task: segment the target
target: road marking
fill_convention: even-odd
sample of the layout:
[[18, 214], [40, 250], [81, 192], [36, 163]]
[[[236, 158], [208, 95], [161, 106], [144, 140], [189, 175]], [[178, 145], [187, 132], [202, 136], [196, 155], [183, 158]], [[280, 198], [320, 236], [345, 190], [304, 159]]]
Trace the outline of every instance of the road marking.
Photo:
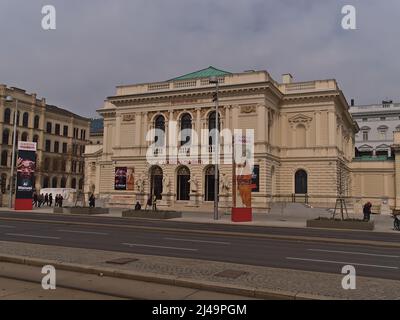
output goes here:
[[232, 244], [230, 242], [226, 242], [212, 241], [199, 240], [191, 239], [173, 238], [163, 238], [166, 240], [178, 241], [191, 242], [206, 243], [215, 244], [228, 245]]
[[15, 226], [10, 226], [4, 225], [0, 225], [0, 228], [6, 228], [13, 229], [17, 227]]
[[192, 251], [198, 251], [198, 249], [186, 248], [172, 247], [162, 246], [148, 245], [142, 244], [138, 244], [122, 243], [123, 245], [130, 246], [144, 247], [155, 248], [168, 249], [175, 250]]
[[56, 230], [59, 232], [74, 233], [83, 234], [100, 235], [108, 235], [108, 233], [96, 232], [82, 231], [66, 230]]
[[48, 239], [62, 239], [58, 237], [43, 236], [31, 235], [24, 234], [10, 233], [6, 233], [7, 236], [25, 237], [37, 238]]
[[314, 262], [329, 263], [333, 264], [348, 265], [358, 266], [373, 267], [378, 268], [395, 269], [399, 269], [398, 267], [390, 266], [373, 265], [356, 263], [350, 262], [331, 261], [327, 260], [307, 259], [303, 258], [287, 257], [286, 257], [286, 259], [291, 260], [307, 261]]
[[400, 258], [400, 256], [390, 255], [375, 254], [358, 252], [339, 251], [332, 250], [316, 249], [315, 249], [307, 249], [310, 251], [324, 252], [337, 253], [349, 254], [360, 255], [372, 256], [381, 257], [396, 258]]

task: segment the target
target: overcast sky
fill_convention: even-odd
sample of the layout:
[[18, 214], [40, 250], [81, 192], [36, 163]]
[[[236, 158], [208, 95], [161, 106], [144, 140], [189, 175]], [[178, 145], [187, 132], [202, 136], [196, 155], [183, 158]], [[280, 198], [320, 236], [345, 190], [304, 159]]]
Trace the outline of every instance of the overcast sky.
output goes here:
[[[47, 99], [48, 103], [63, 107], [85, 116], [96, 117], [96, 111], [107, 96], [114, 94], [116, 85], [143, 82], [162, 81], [212, 65], [231, 72], [240, 72], [251, 69], [267, 70], [277, 81], [281, 81], [281, 74], [291, 72], [297, 81], [336, 78], [348, 101], [353, 97], [358, 104], [376, 103], [384, 99], [400, 100], [400, 0], [347, 0], [129, 0], [0, 0], [0, 83], [20, 87]], [[357, 10], [357, 30], [342, 30], [341, 25], [341, 7], [346, 4], [353, 4]], [[41, 28], [42, 6], [54, 5], [57, 11], [57, 31], [45, 31]]]

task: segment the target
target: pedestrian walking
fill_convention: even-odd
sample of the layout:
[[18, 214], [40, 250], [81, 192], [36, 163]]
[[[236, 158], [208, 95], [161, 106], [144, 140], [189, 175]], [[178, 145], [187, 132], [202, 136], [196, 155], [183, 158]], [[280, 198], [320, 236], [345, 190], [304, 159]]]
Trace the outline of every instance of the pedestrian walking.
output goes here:
[[52, 207], [53, 200], [53, 196], [51, 192], [49, 195], [49, 206]]
[[364, 206], [363, 211], [364, 217], [364, 221], [370, 221], [370, 216], [372, 212], [371, 213], [372, 204], [371, 202], [367, 202]]
[[48, 206], [49, 201], [48, 194], [49, 193], [46, 193], [44, 199], [44, 203]]

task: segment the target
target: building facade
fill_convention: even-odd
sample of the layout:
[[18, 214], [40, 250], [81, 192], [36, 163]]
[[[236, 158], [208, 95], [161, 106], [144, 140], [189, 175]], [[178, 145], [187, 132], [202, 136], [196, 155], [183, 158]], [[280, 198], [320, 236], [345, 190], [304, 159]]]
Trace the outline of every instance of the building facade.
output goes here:
[[357, 157], [370, 156], [392, 157], [391, 145], [393, 142], [393, 132], [400, 129], [400, 103], [392, 103], [392, 101], [383, 101], [382, 104], [357, 106], [353, 106], [350, 108], [350, 112], [360, 128], [360, 132], [356, 136]]
[[[201, 156], [213, 157], [215, 150], [215, 141], [212, 137], [212, 131], [215, 127], [215, 85], [209, 83], [209, 76], [217, 76], [219, 84], [220, 129], [254, 129], [254, 153], [256, 186], [252, 194], [252, 207], [263, 212], [270, 207], [271, 202], [286, 201], [307, 201], [315, 206], [333, 207], [339, 194], [351, 195], [351, 162], [354, 156], [355, 135], [358, 131], [358, 127], [351, 117], [348, 104], [335, 80], [321, 80], [305, 82], [294, 82], [290, 74], [285, 75], [279, 84], [265, 71], [255, 71], [239, 73], [232, 73], [209, 67], [168, 81], [124, 86], [119, 86], [114, 96], [107, 98], [103, 107], [97, 111], [104, 119], [103, 145], [92, 146], [85, 155], [86, 172], [85, 191], [93, 191], [110, 206], [131, 206], [138, 200], [143, 206], [149, 194], [156, 194], [161, 207], [187, 208], [203, 210], [211, 209], [215, 194], [219, 194], [219, 201], [222, 208], [230, 208], [232, 203], [232, 186], [222, 182], [232, 180], [232, 165], [222, 163], [220, 169], [219, 190], [214, 190], [214, 165], [206, 162]], [[181, 162], [165, 156], [166, 161], [159, 164], [150, 164], [146, 156], [150, 147], [158, 139], [147, 133], [156, 127], [166, 134], [165, 145], [160, 146], [152, 156], [169, 155], [172, 148], [177, 148], [178, 153], [202, 155], [187, 162]], [[171, 125], [176, 125], [177, 132], [190, 128], [199, 133], [202, 129], [209, 133], [208, 148], [201, 150], [199, 144], [180, 134], [172, 142], [168, 137]], [[127, 168], [132, 185], [124, 190], [116, 189], [115, 178], [118, 168]]]
[[[2, 135], [0, 172], [1, 182], [1, 194], [0, 201], [3, 206], [8, 204], [10, 183], [10, 172], [11, 166], [14, 125], [14, 116], [16, 109], [16, 102], [18, 100], [16, 141], [32, 141], [37, 143], [37, 152], [35, 180], [35, 189], [38, 191], [43, 188], [53, 187], [57, 188], [74, 188], [83, 190], [84, 182], [84, 163], [82, 155], [84, 154], [89, 135], [90, 120], [63, 109], [47, 104], [45, 99], [37, 99], [36, 94], [29, 94], [24, 90], [15, 87], [10, 88], [5, 85], [0, 85], [0, 131]], [[6, 96], [12, 96], [13, 102], [6, 101]]]

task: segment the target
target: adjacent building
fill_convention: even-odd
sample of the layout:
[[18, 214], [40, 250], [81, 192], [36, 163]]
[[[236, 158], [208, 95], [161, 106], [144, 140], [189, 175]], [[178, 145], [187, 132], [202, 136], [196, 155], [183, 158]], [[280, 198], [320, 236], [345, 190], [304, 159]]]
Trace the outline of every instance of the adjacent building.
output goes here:
[[356, 136], [356, 157], [373, 157], [377, 156], [382, 158], [387, 157], [389, 158], [393, 156], [391, 146], [393, 142], [393, 132], [400, 130], [400, 103], [394, 103], [391, 101], [384, 101], [380, 104], [364, 105], [351, 107], [350, 112], [360, 128], [360, 132]]
[[[360, 128], [351, 116], [347, 102], [336, 81], [332, 79], [301, 82], [295, 82], [290, 74], [285, 74], [280, 82], [275, 81], [267, 71], [252, 71], [233, 73], [210, 67], [166, 81], [118, 86], [115, 95], [107, 98], [104, 105], [98, 112], [104, 120], [103, 143], [88, 149], [85, 155], [86, 174], [85, 192], [93, 191], [110, 206], [133, 206], [137, 200], [143, 205], [149, 195], [155, 194], [159, 200], [158, 206], [189, 210], [196, 209], [206, 211], [212, 210], [214, 197], [219, 194], [220, 207], [230, 208], [232, 203], [232, 187], [223, 182], [232, 180], [232, 166], [222, 164], [220, 168], [219, 190], [214, 189], [214, 165], [203, 160], [200, 156], [188, 162], [181, 162], [166, 156], [166, 161], [151, 165], [146, 158], [150, 146], [159, 138], [147, 136], [151, 129], [159, 129], [167, 135], [165, 143], [152, 150], [154, 157], [171, 154], [171, 148], [178, 148], [178, 153], [205, 155], [200, 145], [187, 136], [178, 135], [175, 142], [167, 138], [170, 126], [177, 124], [176, 131], [180, 133], [182, 129], [204, 130], [209, 131], [209, 146], [206, 151], [211, 159], [215, 151], [215, 141], [212, 137], [212, 130], [216, 127], [214, 98], [215, 86], [209, 82], [210, 75], [218, 78], [219, 86], [220, 129], [253, 129], [255, 133], [254, 170], [253, 209], [264, 212], [274, 202], [306, 201], [315, 206], [333, 207], [339, 195], [351, 196], [353, 188], [351, 162], [355, 155], [355, 136]], [[121, 190], [116, 183], [116, 174], [121, 168], [128, 171], [131, 185]], [[190, 185], [195, 182], [195, 189]]]
[[[85, 151], [85, 146], [88, 142], [90, 126], [90, 120], [58, 107], [47, 104], [44, 98], [38, 99], [36, 94], [29, 94], [24, 90], [13, 87], [9, 88], [5, 85], [0, 85], [0, 131], [2, 135], [2, 142], [0, 150], [0, 172], [1, 190], [0, 203], [4, 205], [8, 203], [10, 183], [10, 171], [12, 155], [14, 116], [16, 109], [16, 102], [18, 100], [16, 141], [32, 141], [37, 143], [37, 155], [35, 181], [35, 187], [38, 191], [43, 188], [54, 187], [83, 189], [84, 183], [84, 163], [82, 155]], [[13, 102], [6, 101], [6, 96], [12, 96]]]

